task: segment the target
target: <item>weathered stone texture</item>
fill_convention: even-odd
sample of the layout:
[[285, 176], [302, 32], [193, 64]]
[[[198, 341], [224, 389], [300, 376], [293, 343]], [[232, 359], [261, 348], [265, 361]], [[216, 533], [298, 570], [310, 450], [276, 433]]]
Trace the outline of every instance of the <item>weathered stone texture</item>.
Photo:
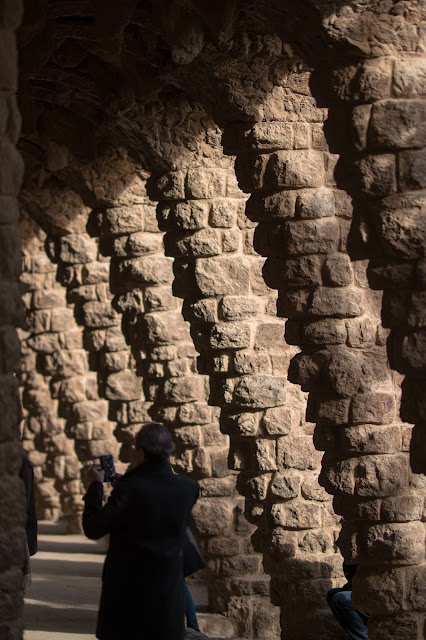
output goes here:
[[[360, 562], [353, 600], [371, 613], [369, 635], [374, 640], [419, 640], [424, 632], [422, 478], [410, 471], [424, 472], [426, 442], [424, 300], [425, 279], [424, 152], [424, 8], [421, 1], [352, 3], [229, 2], [210, 9], [205, 2], [168, 3], [105, 3], [101, 15], [93, 3], [53, 2], [44, 7], [29, 0], [19, 36], [20, 104], [24, 122], [22, 140], [31, 185], [22, 197], [33, 221], [46, 232], [46, 247], [29, 247], [25, 262], [27, 320], [21, 375], [25, 413], [25, 442], [36, 467], [40, 503], [75, 515], [80, 509], [81, 479], [71, 474], [93, 455], [121, 443], [121, 458], [127, 461], [134, 432], [148, 419], [161, 419], [172, 428], [177, 444], [175, 468], [202, 480], [202, 507], [217, 522], [218, 533], [198, 509], [195, 523], [208, 564], [211, 606], [233, 619], [238, 637], [278, 640], [278, 610], [266, 603], [270, 583], [272, 601], [282, 607], [281, 634], [293, 640], [318, 640], [339, 634], [323, 604], [326, 589], [343, 580], [335, 550], [336, 521], [328, 495], [318, 483], [319, 450], [324, 450], [320, 482], [334, 497], [334, 511], [345, 518], [338, 544], [346, 560]], [[21, 125], [14, 94], [18, 83], [14, 30], [21, 18], [21, 4], [3, 0], [0, 6], [2, 72], [0, 103], [0, 200], [3, 231], [0, 235], [1, 376], [0, 399], [7, 443], [17, 441], [13, 430], [19, 419], [11, 375], [18, 355], [13, 330], [20, 321], [16, 198], [23, 166], [15, 147]], [[260, 572], [260, 550], [270, 579]], [[20, 635], [13, 621], [7, 635]], [[399, 418], [401, 375], [405, 375]], [[301, 58], [287, 44], [296, 42]]]
[[17, 280], [21, 271], [20, 240], [18, 226], [18, 208], [16, 200], [23, 176], [23, 164], [21, 156], [15, 147], [20, 129], [20, 118], [16, 102], [17, 72], [17, 55], [15, 30], [19, 24], [22, 13], [22, 3], [18, 0], [13, 7], [3, 7], [0, 15], [1, 31], [0, 60], [0, 295], [0, 490], [0, 635], [9, 638], [20, 638], [22, 633], [23, 578], [22, 569], [25, 563], [25, 496], [23, 484], [18, 476], [22, 463], [22, 449], [20, 443], [20, 425], [22, 412], [19, 398], [18, 385], [14, 375], [19, 367], [19, 343], [15, 329], [23, 323], [24, 317], [20, 291]]

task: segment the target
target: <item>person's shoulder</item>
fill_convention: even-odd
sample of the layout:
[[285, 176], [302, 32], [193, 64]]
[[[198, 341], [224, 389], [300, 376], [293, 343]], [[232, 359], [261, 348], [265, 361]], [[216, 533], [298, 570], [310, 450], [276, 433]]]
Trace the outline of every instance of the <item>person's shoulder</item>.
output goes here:
[[176, 478], [179, 483], [184, 487], [193, 492], [198, 494], [199, 492], [199, 486], [198, 482], [186, 477], [178, 475], [175, 475], [174, 478]]

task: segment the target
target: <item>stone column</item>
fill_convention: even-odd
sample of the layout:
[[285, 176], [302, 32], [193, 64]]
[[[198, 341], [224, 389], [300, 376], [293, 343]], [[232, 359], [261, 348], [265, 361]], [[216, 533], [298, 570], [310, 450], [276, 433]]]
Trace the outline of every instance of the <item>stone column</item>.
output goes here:
[[[350, 238], [351, 255], [369, 259], [368, 280], [373, 289], [384, 290], [382, 310], [383, 327], [390, 329], [386, 347], [390, 366], [404, 375], [401, 418], [416, 424], [411, 442], [411, 466], [413, 471], [425, 473], [425, 404], [424, 400], [426, 351], [424, 320], [425, 285], [424, 252], [426, 233], [424, 206], [424, 150], [426, 138], [425, 120], [426, 110], [424, 78], [425, 59], [417, 45], [417, 37], [403, 41], [407, 53], [390, 55], [345, 65], [327, 74], [330, 110], [327, 136], [334, 150], [342, 154], [336, 170], [336, 180], [353, 196], [354, 220]], [[363, 566], [354, 585], [355, 605], [373, 612], [368, 634], [375, 640], [387, 638], [397, 630], [401, 638], [415, 639], [423, 637], [425, 604], [419, 594], [425, 583], [425, 527], [423, 515], [424, 478], [411, 475], [407, 449], [411, 429], [401, 428], [396, 413], [397, 409], [388, 391], [369, 408], [368, 395], [352, 399], [349, 416], [352, 424], [367, 421], [390, 425], [386, 427], [358, 427], [358, 452], [361, 432], [369, 433], [370, 449], [376, 428], [379, 437], [374, 456], [368, 458], [361, 471], [357, 463], [350, 473], [354, 474], [354, 493], [366, 495], [370, 497], [368, 506], [356, 506], [356, 497], [343, 501], [362, 523], [356, 534], [347, 530], [342, 541]], [[341, 464], [331, 484], [337, 489], [347, 472]], [[355, 369], [340, 362], [340, 376], [348, 376]], [[383, 346], [382, 350], [383, 372], [386, 366]], [[402, 31], [401, 39], [411, 33]]]
[[[385, 565], [421, 562], [424, 551], [424, 526], [421, 522], [421, 500], [418, 478], [410, 479], [407, 447], [409, 427], [398, 420], [399, 387], [387, 363], [385, 333], [380, 325], [380, 295], [368, 289], [365, 261], [351, 263], [346, 248], [352, 213], [351, 201], [345, 192], [336, 189], [333, 174], [337, 158], [329, 153], [322, 131], [323, 116], [318, 109], [316, 119], [309, 99], [298, 112], [299, 122], [274, 122], [233, 128], [224, 136], [233, 152], [239, 152], [236, 165], [241, 186], [252, 195], [247, 206], [248, 217], [259, 222], [255, 235], [255, 248], [268, 258], [264, 271], [266, 282], [278, 290], [278, 314], [289, 319], [286, 324], [286, 341], [303, 349], [291, 361], [288, 378], [309, 393], [307, 417], [317, 424], [313, 438], [317, 449], [325, 450], [319, 482], [334, 496], [334, 510], [344, 516], [344, 526], [338, 542], [346, 561], [360, 564], [358, 579], [364, 597], [356, 601], [360, 609], [383, 614], [402, 607], [402, 599], [391, 602], [384, 597], [390, 583], [373, 578], [378, 573], [388, 580], [392, 573]], [[303, 564], [298, 558], [285, 558], [286, 548], [282, 543], [279, 570], [284, 577]], [[283, 516], [276, 524], [284, 544], [288, 539], [288, 522]], [[295, 630], [290, 636], [305, 638], [305, 633], [294, 619]], [[411, 505], [405, 515], [391, 505]], [[403, 548], [402, 541], [412, 537], [413, 544]], [[313, 635], [328, 633], [325, 625]], [[291, 607], [288, 620], [286, 629], [291, 629]], [[360, 598], [360, 589], [355, 586], [355, 596]], [[318, 587], [325, 594], [325, 583]], [[300, 131], [306, 135], [301, 142]]]
[[[175, 470], [198, 480], [202, 493], [194, 513], [194, 529], [207, 565], [209, 607], [212, 612], [229, 613], [230, 624], [239, 622], [241, 613], [228, 607], [227, 599], [235, 576], [250, 570], [254, 563], [258, 569], [260, 559], [257, 555], [248, 565], [249, 546], [247, 524], [241, 513], [241, 499], [236, 490], [236, 474], [229, 471], [227, 461], [229, 446], [228, 438], [220, 432], [218, 411], [207, 404], [210, 391], [208, 377], [197, 372], [195, 351], [188, 324], [182, 316], [182, 302], [173, 295], [173, 259], [164, 255], [163, 238], [156, 217], [156, 204], [142, 191], [136, 195], [134, 187], [131, 191], [122, 193], [113, 206], [100, 208], [93, 212], [92, 225], [100, 239], [100, 247], [104, 254], [111, 257], [111, 288], [115, 295], [113, 305], [123, 316], [123, 331], [135, 357], [137, 373], [143, 381], [144, 396], [139, 400], [127, 401], [117, 396], [111, 404], [117, 425], [117, 438], [123, 442], [121, 453], [122, 460], [128, 460], [127, 446], [142, 423], [151, 420], [160, 420], [171, 430], [176, 446], [172, 461]], [[141, 168], [134, 166], [135, 177]]]
[[[253, 215], [245, 216], [245, 197], [236, 186], [233, 164], [227, 161], [221, 167], [197, 164], [187, 170], [165, 174], [158, 183], [160, 194], [159, 219], [166, 232], [165, 243], [167, 253], [175, 257], [175, 292], [184, 299], [184, 314], [191, 324], [191, 332], [199, 355], [199, 370], [210, 375], [210, 403], [221, 407], [221, 430], [230, 436], [230, 466], [239, 473], [238, 488], [245, 498], [245, 515], [255, 527], [252, 538], [256, 550], [263, 552], [265, 569], [272, 576], [271, 591], [273, 603], [282, 606], [282, 622], [284, 637], [328, 637], [334, 622], [325, 609], [325, 593], [340, 573], [340, 560], [334, 549], [336, 526], [330, 499], [317, 483], [319, 456], [312, 443], [312, 424], [305, 422], [305, 397], [299, 388], [286, 382], [288, 365], [296, 350], [284, 342], [284, 324], [276, 316], [276, 296], [263, 281], [261, 273], [263, 261], [253, 251]], [[238, 630], [243, 637], [276, 638], [280, 633], [276, 611], [262, 602], [261, 595], [266, 594], [264, 577], [250, 577], [257, 569], [248, 555], [244, 575], [234, 578], [228, 597], [230, 610], [243, 612]], [[281, 141], [286, 136], [293, 142], [294, 131], [300, 146], [309, 134], [308, 126], [274, 124], [271, 128]], [[227, 150], [231, 150], [231, 139], [239, 138], [244, 128], [225, 132]], [[267, 144], [267, 130], [260, 125], [253, 132]], [[227, 563], [227, 571], [242, 571], [234, 561]], [[280, 204], [271, 202], [270, 207], [278, 213]], [[252, 594], [251, 602], [237, 594]], [[301, 615], [308, 618], [305, 625], [300, 622]]]
[[17, 197], [21, 184], [23, 172], [23, 162], [15, 148], [20, 130], [20, 117], [16, 102], [17, 76], [17, 55], [15, 32], [21, 20], [22, 3], [3, 0], [0, 4], [0, 166], [0, 416], [0, 591], [0, 636], [18, 640], [22, 637], [22, 591], [23, 575], [22, 570], [25, 560], [25, 495], [23, 485], [18, 475], [22, 465], [22, 451], [20, 443], [21, 408], [17, 381], [14, 374], [19, 365], [20, 348], [15, 328], [23, 323], [24, 315], [18, 278], [21, 270], [20, 239], [17, 225], [19, 216]]

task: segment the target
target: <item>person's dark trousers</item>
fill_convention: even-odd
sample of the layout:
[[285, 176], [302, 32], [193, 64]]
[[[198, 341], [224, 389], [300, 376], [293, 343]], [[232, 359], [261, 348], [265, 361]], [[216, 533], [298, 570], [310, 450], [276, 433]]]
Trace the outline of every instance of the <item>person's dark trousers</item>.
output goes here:
[[184, 580], [185, 594], [185, 614], [187, 623], [187, 627], [199, 631], [198, 621], [197, 619], [195, 607], [192, 596], [188, 587]]
[[368, 640], [367, 626], [368, 614], [358, 611], [352, 607], [351, 598], [352, 591], [339, 588], [335, 588], [328, 591], [326, 598], [328, 604], [335, 617], [340, 625], [353, 640]]

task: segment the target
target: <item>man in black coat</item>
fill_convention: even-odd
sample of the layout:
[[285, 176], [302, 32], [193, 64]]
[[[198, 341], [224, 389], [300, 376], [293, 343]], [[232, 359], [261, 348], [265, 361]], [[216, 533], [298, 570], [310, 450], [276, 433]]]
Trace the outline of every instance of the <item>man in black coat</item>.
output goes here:
[[138, 465], [119, 479], [106, 505], [102, 506], [104, 472], [92, 467], [89, 471], [90, 486], [85, 497], [85, 507], [83, 515], [83, 528], [87, 537], [96, 539], [110, 533], [110, 543], [104, 567], [102, 590], [96, 636], [100, 640], [184, 640], [184, 620], [185, 606], [182, 551], [192, 508], [198, 497], [200, 487], [192, 480], [174, 475], [168, 460], [174, 447], [169, 432], [162, 424], [148, 423], [136, 434], [135, 445]]

